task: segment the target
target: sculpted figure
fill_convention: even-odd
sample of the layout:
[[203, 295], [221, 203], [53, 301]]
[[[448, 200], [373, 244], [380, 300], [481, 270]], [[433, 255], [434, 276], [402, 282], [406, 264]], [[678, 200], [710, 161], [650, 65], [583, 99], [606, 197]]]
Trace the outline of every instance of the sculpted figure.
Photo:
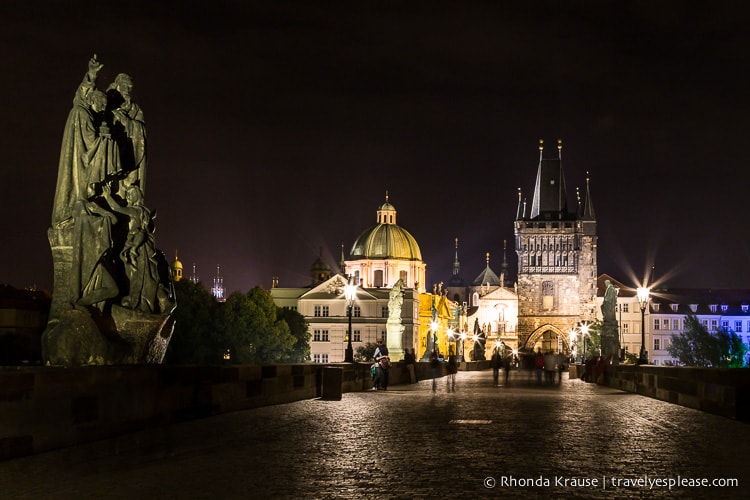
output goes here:
[[125, 266], [125, 273], [129, 282], [129, 294], [122, 299], [123, 307], [144, 312], [159, 312], [158, 300], [159, 282], [158, 263], [155, 256], [156, 252], [153, 239], [151, 211], [143, 205], [143, 196], [139, 187], [135, 185], [128, 187], [126, 196], [127, 206], [122, 206], [112, 197], [110, 184], [104, 186], [103, 195], [112, 209], [128, 217], [128, 235], [119, 257]]
[[401, 313], [403, 301], [403, 280], [399, 279], [394, 285], [390, 292], [389, 297], [388, 310], [389, 308], [389, 321], [396, 321], [401, 322]]
[[58, 176], [52, 215], [52, 227], [59, 227], [71, 224], [76, 211], [75, 205], [88, 197], [89, 166], [100, 148], [102, 140], [100, 133], [100, 127], [107, 102], [105, 94], [95, 91], [95, 84], [98, 72], [103, 66], [93, 55], [88, 64], [88, 70], [74, 95], [73, 107], [69, 113], [64, 131], [58, 170]]
[[113, 135], [120, 149], [121, 165], [125, 175], [124, 188], [119, 194], [123, 195], [129, 185], [138, 185], [145, 196], [147, 155], [146, 146], [146, 131], [144, 114], [140, 106], [131, 99], [131, 94], [133, 87], [133, 79], [125, 73], [119, 73], [112, 84], [107, 88], [108, 109], [112, 116], [113, 128]]
[[612, 322], [616, 322], [616, 315], [615, 313], [617, 297], [617, 292], [610, 280], [605, 280], [606, 290], [605, 288], [604, 299], [601, 308], [603, 316], [603, 320], [605, 323]]

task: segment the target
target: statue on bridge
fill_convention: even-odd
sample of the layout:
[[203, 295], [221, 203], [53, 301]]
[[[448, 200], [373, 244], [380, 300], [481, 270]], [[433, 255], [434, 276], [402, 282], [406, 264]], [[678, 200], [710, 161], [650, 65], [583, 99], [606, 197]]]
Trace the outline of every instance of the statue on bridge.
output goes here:
[[610, 280], [605, 280], [605, 286], [604, 299], [601, 308], [603, 319], [601, 334], [601, 342], [602, 354], [605, 358], [609, 358], [613, 364], [618, 364], [620, 355], [620, 347], [618, 323], [616, 319], [617, 295], [617, 290]]
[[176, 305], [171, 274], [165, 257], [153, 244], [155, 214], [144, 205], [146, 156], [144, 112], [131, 99], [132, 79], [123, 73], [119, 74], [106, 93], [96, 89], [97, 75], [103, 66], [94, 55], [90, 60], [82, 83], [77, 87], [63, 136], [51, 225], [48, 234], [53, 256], [54, 276], [53, 298], [47, 327], [42, 337], [42, 357], [46, 364], [68, 366], [99, 364], [127, 364], [160, 363], [163, 359], [174, 325], [172, 314]]

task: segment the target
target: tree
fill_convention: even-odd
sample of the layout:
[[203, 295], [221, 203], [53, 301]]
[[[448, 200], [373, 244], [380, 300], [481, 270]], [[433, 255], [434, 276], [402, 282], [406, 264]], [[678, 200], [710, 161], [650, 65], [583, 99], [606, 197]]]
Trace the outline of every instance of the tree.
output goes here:
[[165, 363], [172, 364], [214, 364], [221, 363], [223, 356], [221, 337], [215, 326], [215, 321], [217, 304], [214, 298], [200, 283], [194, 284], [187, 280], [182, 280], [175, 283], [175, 291], [177, 302], [177, 307], [174, 314], [175, 320], [174, 331], [165, 356]]
[[680, 364], [686, 366], [709, 367], [739, 367], [744, 366], [744, 361], [748, 348], [742, 343], [742, 339], [732, 331], [722, 328], [713, 336], [708, 330], [698, 319], [695, 315], [689, 314], [685, 320], [685, 330], [672, 338], [672, 342], [667, 349], [670, 355], [677, 359]]
[[277, 308], [277, 317], [281, 320], [285, 321], [289, 327], [291, 335], [294, 337], [295, 341], [290, 353], [286, 357], [285, 361], [296, 363], [302, 363], [310, 359], [310, 333], [308, 328], [308, 324], [303, 315], [289, 308]]
[[[585, 336], [585, 358], [588, 359], [601, 355], [601, 333], [602, 325], [601, 321], [597, 320], [588, 324], [588, 330]], [[583, 353], [584, 349], [584, 335], [579, 328], [578, 334], [575, 341], [573, 343], [572, 348], [576, 350], [576, 352]]]
[[292, 355], [297, 340], [292, 334], [289, 326], [283, 319], [277, 320], [277, 308], [271, 295], [261, 287], [255, 287], [246, 294], [239, 292], [232, 293], [220, 308], [217, 323], [219, 330], [223, 333], [226, 346], [230, 353], [230, 361], [235, 364], [270, 363], [288, 360]]
[[354, 355], [354, 359], [356, 362], [360, 362], [372, 360], [377, 346], [375, 343], [367, 343], [366, 345], [357, 347]]

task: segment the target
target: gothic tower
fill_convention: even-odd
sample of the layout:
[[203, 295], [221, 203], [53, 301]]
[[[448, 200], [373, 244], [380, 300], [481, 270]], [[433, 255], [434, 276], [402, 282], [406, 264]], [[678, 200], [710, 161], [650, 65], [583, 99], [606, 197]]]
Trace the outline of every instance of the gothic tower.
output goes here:
[[568, 209], [567, 194], [562, 162], [562, 141], [558, 141], [556, 158], [544, 158], [543, 141], [539, 141], [539, 163], [532, 202], [529, 211], [519, 189], [518, 209], [515, 224], [515, 244], [518, 257], [518, 343], [520, 349], [533, 349], [537, 346], [545, 350], [570, 352], [570, 332], [582, 320], [595, 320], [597, 266], [597, 246], [596, 223], [587, 177], [586, 196], [583, 205], [579, 199], [575, 212]]

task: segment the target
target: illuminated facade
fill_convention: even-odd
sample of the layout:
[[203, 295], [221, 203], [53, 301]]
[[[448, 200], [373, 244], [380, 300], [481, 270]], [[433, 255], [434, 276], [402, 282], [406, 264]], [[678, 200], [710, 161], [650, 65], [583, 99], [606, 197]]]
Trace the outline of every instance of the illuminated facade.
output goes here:
[[415, 239], [407, 230], [397, 225], [396, 220], [397, 210], [389, 203], [387, 193], [386, 200], [377, 210], [376, 224], [363, 231], [353, 244], [349, 258], [344, 261], [345, 267], [344, 274], [354, 277], [356, 283], [365, 288], [391, 288], [400, 278], [407, 288], [415, 289], [419, 292], [425, 292], [425, 275], [426, 265], [422, 260], [421, 252]]
[[578, 200], [576, 211], [569, 211], [564, 173], [562, 166], [562, 142], [558, 141], [557, 158], [544, 158], [542, 140], [539, 149], [539, 162], [532, 204], [528, 207], [520, 192], [515, 227], [515, 246], [518, 259], [518, 349], [570, 350], [570, 332], [580, 321], [593, 320], [596, 314], [597, 276], [597, 225], [587, 180], [585, 200]]

